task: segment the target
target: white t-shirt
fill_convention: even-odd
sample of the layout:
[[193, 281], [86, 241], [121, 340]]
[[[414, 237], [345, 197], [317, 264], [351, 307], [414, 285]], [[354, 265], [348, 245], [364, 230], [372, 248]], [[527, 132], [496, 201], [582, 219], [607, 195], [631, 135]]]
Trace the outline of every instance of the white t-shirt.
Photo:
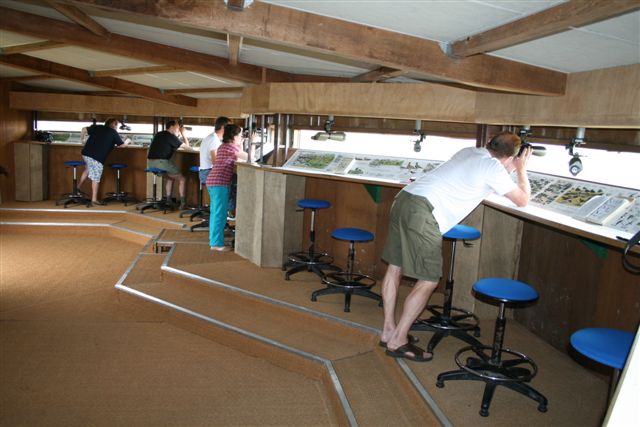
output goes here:
[[211, 169], [213, 166], [211, 158], [211, 152], [217, 150], [221, 144], [221, 142], [217, 134], [213, 132], [202, 140], [200, 147], [200, 162], [199, 169], [202, 170]]
[[442, 235], [462, 220], [481, 203], [483, 199], [493, 192], [502, 196], [518, 187], [500, 161], [492, 156], [486, 148], [477, 148], [469, 147], [461, 150], [450, 159], [431, 172], [405, 187], [404, 191], [427, 198], [433, 207], [433, 214], [438, 223]]

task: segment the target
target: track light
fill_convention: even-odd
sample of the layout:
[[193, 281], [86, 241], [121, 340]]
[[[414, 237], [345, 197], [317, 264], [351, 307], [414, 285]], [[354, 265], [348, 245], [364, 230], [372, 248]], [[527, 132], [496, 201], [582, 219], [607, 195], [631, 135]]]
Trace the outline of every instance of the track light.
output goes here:
[[125, 123], [126, 119], [126, 115], [124, 115], [120, 125], [119, 128], [121, 130], [131, 131], [131, 127], [129, 126]]
[[421, 150], [421, 144], [423, 141], [426, 135], [421, 129], [421, 120], [416, 120], [416, 122], [414, 132], [416, 134], [419, 136], [419, 139], [414, 141], [414, 151], [416, 152], [420, 152]]
[[542, 146], [535, 146], [529, 143], [527, 139], [531, 134], [531, 129], [530, 125], [524, 125], [520, 130], [518, 134], [521, 140], [521, 146], [520, 150], [517, 155], [518, 158], [528, 146], [532, 149], [532, 155], [539, 156], [546, 156], [546, 148]]
[[569, 151], [569, 153], [572, 157], [569, 162], [569, 172], [574, 176], [580, 173], [583, 169], [583, 165], [580, 156], [577, 152], [574, 152], [574, 149], [584, 143], [585, 128], [581, 127], [576, 129], [576, 135], [570, 142], [566, 147]]
[[329, 139], [339, 141], [344, 141], [346, 138], [346, 134], [343, 132], [335, 132], [331, 129], [334, 123], [334, 115], [329, 115], [324, 125], [324, 132], [319, 132], [310, 138], [319, 141], [325, 141]]

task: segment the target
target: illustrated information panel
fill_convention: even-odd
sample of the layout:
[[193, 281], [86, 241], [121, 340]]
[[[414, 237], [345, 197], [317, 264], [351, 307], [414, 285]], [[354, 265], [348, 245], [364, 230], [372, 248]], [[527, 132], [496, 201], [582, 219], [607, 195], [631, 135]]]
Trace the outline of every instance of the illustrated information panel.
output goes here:
[[[532, 190], [530, 202], [535, 205], [576, 219], [631, 233], [640, 231], [640, 190], [598, 184], [538, 173], [530, 172], [529, 176]], [[286, 163], [283, 167], [288, 169], [365, 178], [396, 183], [407, 183], [436, 168], [442, 161], [390, 157], [345, 153], [337, 153], [307, 150], [298, 150]]]

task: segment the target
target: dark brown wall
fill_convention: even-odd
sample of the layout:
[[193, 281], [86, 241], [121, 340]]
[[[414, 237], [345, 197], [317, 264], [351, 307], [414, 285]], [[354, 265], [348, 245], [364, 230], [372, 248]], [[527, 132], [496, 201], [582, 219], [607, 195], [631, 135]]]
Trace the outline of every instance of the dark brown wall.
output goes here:
[[6, 176], [0, 176], [0, 193], [2, 201], [15, 200], [15, 180], [13, 155], [13, 146], [12, 142], [18, 140], [26, 138], [30, 131], [31, 116], [30, 112], [11, 109], [9, 107], [9, 92], [11, 88], [11, 82], [0, 82], [0, 165], [9, 174]]
[[585, 327], [605, 327], [618, 328], [634, 332], [640, 321], [640, 276], [631, 274], [622, 267], [621, 251], [530, 222], [524, 223], [518, 279], [535, 286], [541, 298], [534, 306], [515, 311], [515, 318], [559, 349], [566, 350], [572, 332]]

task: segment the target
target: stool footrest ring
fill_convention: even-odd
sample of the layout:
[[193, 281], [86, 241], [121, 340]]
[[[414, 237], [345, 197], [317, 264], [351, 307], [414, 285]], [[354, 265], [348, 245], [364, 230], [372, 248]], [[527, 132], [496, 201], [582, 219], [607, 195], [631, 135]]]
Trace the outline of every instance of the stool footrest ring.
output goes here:
[[328, 264], [333, 264], [334, 258], [323, 252], [309, 254], [309, 252], [298, 252], [296, 253], [292, 253], [288, 255], [288, 259], [289, 263], [293, 264], [297, 264], [314, 265], [319, 264], [323, 265]]
[[[497, 382], [529, 382], [537, 373], [537, 366], [533, 360], [524, 354], [519, 352], [508, 349], [500, 349], [498, 360], [492, 360], [490, 354], [485, 353], [485, 350], [491, 352], [492, 346], [469, 346], [461, 349], [455, 354], [455, 363], [462, 369], [480, 378]], [[465, 353], [473, 353], [466, 358], [464, 364], [461, 359]], [[513, 357], [507, 358], [503, 358], [504, 355]], [[527, 365], [527, 367], [520, 366]]]
[[360, 288], [370, 289], [372, 287], [376, 284], [376, 280], [366, 275], [355, 273], [340, 272], [328, 274], [323, 280], [323, 283], [329, 286], [351, 289]]

